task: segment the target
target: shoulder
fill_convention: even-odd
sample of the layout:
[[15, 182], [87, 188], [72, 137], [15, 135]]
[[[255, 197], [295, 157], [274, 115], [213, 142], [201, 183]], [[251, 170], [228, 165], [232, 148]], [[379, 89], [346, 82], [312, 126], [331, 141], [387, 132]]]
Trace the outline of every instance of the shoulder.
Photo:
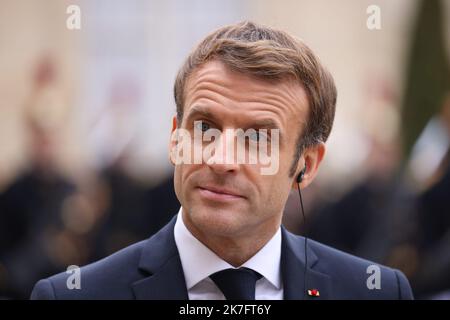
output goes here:
[[412, 299], [413, 295], [408, 281], [404, 274], [400, 271], [344, 252], [312, 240], [308, 238], [307, 242], [310, 249], [317, 257], [317, 261], [313, 269], [326, 274], [331, 278], [333, 290], [333, 296], [337, 299]]
[[62, 272], [46, 279], [41, 280], [35, 285], [30, 299], [131, 299], [133, 295], [130, 284], [142, 278], [138, 268], [139, 260], [147, 239], [123, 249], [103, 259], [96, 262], [71, 271]]
[[175, 217], [168, 224], [148, 239], [129, 246], [101, 260], [83, 267], [60, 273], [38, 282], [35, 286], [30, 299], [135, 299], [133, 285], [156, 271], [177, 253], [175, 242], [173, 238], [173, 230], [175, 222]]

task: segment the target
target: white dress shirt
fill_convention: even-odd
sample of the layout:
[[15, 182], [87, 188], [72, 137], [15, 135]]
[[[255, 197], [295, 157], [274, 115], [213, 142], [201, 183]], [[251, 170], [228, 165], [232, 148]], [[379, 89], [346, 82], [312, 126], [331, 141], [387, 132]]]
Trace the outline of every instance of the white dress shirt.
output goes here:
[[[196, 238], [192, 234], [185, 225], [182, 218], [182, 208], [180, 208], [177, 218], [174, 230], [174, 234], [176, 245], [178, 249], [187, 287], [188, 295], [190, 300], [224, 300], [225, 298], [221, 291], [209, 277], [211, 275], [222, 270], [234, 267], [219, 257]], [[255, 293], [255, 299], [260, 300], [279, 300], [283, 299], [283, 287], [280, 268], [281, 250], [281, 230], [280, 227], [270, 241], [251, 258], [240, 267], [246, 267], [258, 272], [262, 277], [256, 282]]]

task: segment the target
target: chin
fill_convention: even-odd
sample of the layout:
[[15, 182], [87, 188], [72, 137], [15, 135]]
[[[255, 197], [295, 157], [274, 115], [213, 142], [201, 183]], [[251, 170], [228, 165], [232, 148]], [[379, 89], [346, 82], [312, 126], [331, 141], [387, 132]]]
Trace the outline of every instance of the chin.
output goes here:
[[189, 217], [194, 227], [203, 233], [208, 234], [214, 234], [220, 236], [230, 236], [241, 232], [249, 222], [249, 213], [236, 208], [226, 208], [203, 206], [195, 206], [190, 210]]

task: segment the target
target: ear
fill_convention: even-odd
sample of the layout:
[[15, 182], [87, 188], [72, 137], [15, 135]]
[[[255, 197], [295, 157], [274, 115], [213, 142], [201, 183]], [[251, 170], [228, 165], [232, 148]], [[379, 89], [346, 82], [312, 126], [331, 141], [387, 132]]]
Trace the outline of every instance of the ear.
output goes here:
[[307, 169], [299, 186], [303, 189], [307, 187], [315, 178], [318, 172], [319, 167], [325, 155], [326, 151], [325, 143], [321, 142], [308, 148], [303, 152], [303, 156], [300, 158], [296, 173], [292, 185], [293, 190], [298, 188], [297, 179], [298, 175], [306, 164]]
[[173, 135], [176, 134], [177, 124], [177, 117], [175, 116], [173, 116], [172, 121], [172, 126], [170, 138], [169, 143], [169, 161], [173, 164], [171, 165], [175, 165], [174, 156], [175, 149], [177, 144], [175, 139], [173, 139]]

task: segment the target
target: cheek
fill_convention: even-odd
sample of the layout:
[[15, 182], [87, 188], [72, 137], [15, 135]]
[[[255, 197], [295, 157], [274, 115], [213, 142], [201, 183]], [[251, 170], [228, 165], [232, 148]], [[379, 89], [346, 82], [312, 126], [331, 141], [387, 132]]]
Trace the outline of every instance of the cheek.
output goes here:
[[174, 187], [175, 193], [178, 199], [181, 204], [183, 203], [183, 199], [181, 187], [181, 174], [182, 170], [181, 170], [180, 166], [175, 166], [174, 173]]
[[287, 174], [283, 173], [278, 173], [278, 174], [269, 178], [265, 178], [263, 182], [264, 187], [261, 193], [261, 198], [260, 200], [262, 205], [277, 211], [283, 208], [286, 202], [290, 192], [291, 184], [289, 179], [287, 179]]
[[189, 201], [190, 194], [192, 193], [193, 185], [194, 180], [190, 179], [195, 175], [198, 166], [194, 165], [188, 165], [183, 164], [175, 166], [174, 172], [174, 184], [175, 192], [179, 201], [182, 205], [186, 205], [186, 201]]

